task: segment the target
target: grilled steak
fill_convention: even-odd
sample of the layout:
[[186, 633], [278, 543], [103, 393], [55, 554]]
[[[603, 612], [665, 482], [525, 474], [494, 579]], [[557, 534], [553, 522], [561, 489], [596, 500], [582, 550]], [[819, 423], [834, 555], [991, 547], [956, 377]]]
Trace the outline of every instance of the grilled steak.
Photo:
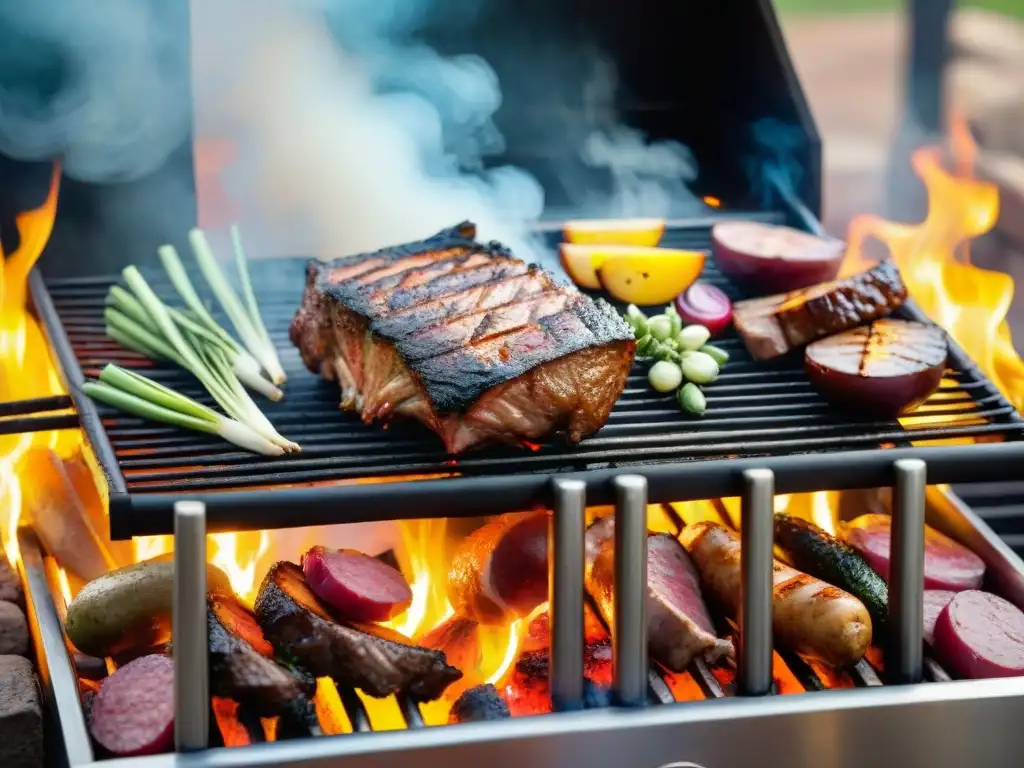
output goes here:
[[[647, 604], [649, 649], [653, 657], [671, 671], [681, 672], [698, 656], [702, 656], [709, 664], [733, 653], [732, 643], [717, 637], [701, 593], [699, 575], [688, 554], [674, 537], [664, 534], [651, 534], [647, 538], [648, 561], [648, 589]], [[614, 537], [605, 537], [600, 550], [588, 571], [587, 588], [608, 624], [613, 623], [614, 577]]]
[[845, 331], [888, 315], [903, 304], [907, 292], [898, 270], [891, 261], [885, 261], [864, 272], [843, 279], [817, 285], [802, 290], [739, 302], [734, 307], [734, 324], [751, 355], [758, 360], [772, 359], [820, 338]]
[[246, 608], [240, 604], [234, 596], [214, 593], [208, 600], [208, 624], [211, 695], [232, 699], [260, 717], [272, 717], [294, 708], [297, 702], [305, 701], [315, 693], [315, 680], [303, 680], [273, 660], [273, 648], [264, 638], [259, 626]]
[[457, 453], [484, 442], [523, 443], [561, 430], [573, 444], [602, 427], [624, 386], [636, 349], [631, 330], [609, 305], [561, 285], [540, 268], [515, 258], [498, 243], [476, 243], [474, 225], [465, 223], [422, 241], [332, 261], [309, 263], [304, 298], [289, 331], [309, 370], [340, 383], [342, 409], [358, 411], [367, 423], [400, 415], [417, 419], [439, 434], [449, 452]]
[[298, 565], [283, 560], [273, 565], [261, 585], [255, 604], [255, 615], [267, 638], [280, 655], [289, 656], [316, 677], [330, 677], [358, 688], [375, 697], [383, 697], [404, 690], [419, 700], [437, 699], [450, 684], [462, 676], [460, 671], [448, 665], [443, 653], [411, 645], [407, 638], [380, 625], [343, 622], [310, 590]]

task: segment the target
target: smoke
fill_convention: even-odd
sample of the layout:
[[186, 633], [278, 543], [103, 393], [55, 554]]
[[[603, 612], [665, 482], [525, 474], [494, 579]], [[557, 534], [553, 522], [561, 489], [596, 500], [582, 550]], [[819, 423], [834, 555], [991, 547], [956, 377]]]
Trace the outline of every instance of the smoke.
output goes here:
[[761, 200], [762, 207], [771, 208], [778, 194], [797, 195], [805, 171], [796, 156], [804, 146], [806, 139], [802, 128], [773, 118], [762, 118], [751, 126], [752, 139], [757, 151], [743, 160], [753, 195]]
[[[168, 162], [176, 166], [175, 181], [158, 187], [177, 199], [133, 200], [129, 223], [121, 210], [97, 210], [91, 229], [111, 228], [133, 243], [131, 229], [181, 227], [166, 211], [192, 204], [192, 193], [177, 181], [192, 173], [174, 152], [191, 137], [196, 150], [199, 225], [217, 228], [240, 221], [251, 255], [314, 255], [327, 258], [419, 238], [466, 218], [478, 222], [481, 238], [502, 240], [527, 259], [542, 256], [530, 233], [545, 209], [545, 194], [538, 179], [518, 166], [497, 164], [507, 145], [494, 120], [503, 103], [497, 74], [477, 55], [442, 56], [417, 37], [429, 11], [438, 12], [437, 0], [222, 0], [187, 4], [153, 0], [106, 0], [101, 9], [86, 0], [0, 1], [0, 152], [19, 159], [62, 158], [68, 176], [93, 183], [125, 182], [143, 178]], [[591, 61], [590, 79], [552, 67], [548, 76], [523, 62], [538, 96], [584, 85], [583, 92], [541, 138], [546, 147], [541, 169], [569, 190], [574, 216], [666, 216], [701, 205], [686, 188], [698, 172], [690, 152], [674, 142], [647, 142], [645, 135], [622, 125], [616, 107], [618, 88], [615, 67], [581, 40], [572, 52], [560, 35], [557, 56]], [[489, 0], [448, 0], [445, 21], [447, 26], [471, 25]]]
[[31, 2], [0, 2], [0, 152], [18, 160], [45, 160], [62, 156], [66, 174], [79, 180], [101, 182], [136, 180], [158, 169], [187, 137], [191, 121], [188, 70], [188, 40], [180, 34], [185, 11], [181, 4], [152, 0], [104, 0], [102, 7], [88, 0], [31, 0]]

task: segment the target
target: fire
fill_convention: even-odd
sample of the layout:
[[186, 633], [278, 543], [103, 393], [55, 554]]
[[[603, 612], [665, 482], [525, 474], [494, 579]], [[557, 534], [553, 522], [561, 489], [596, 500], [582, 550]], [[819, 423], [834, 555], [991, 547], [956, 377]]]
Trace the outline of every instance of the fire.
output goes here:
[[1015, 350], [1006, 318], [1013, 296], [1015, 282], [1009, 275], [976, 267], [969, 261], [967, 241], [991, 231], [998, 219], [999, 203], [997, 186], [971, 176], [977, 148], [963, 118], [954, 115], [950, 139], [954, 172], [944, 167], [941, 147], [920, 148], [912, 157], [912, 165], [928, 192], [928, 213], [919, 224], [896, 223], [870, 214], [853, 219], [848, 230], [848, 246], [842, 274], [858, 272], [871, 263], [864, 253], [865, 242], [872, 237], [886, 245], [907, 286], [910, 296], [932, 320], [942, 326], [971, 357], [1019, 411], [1024, 407], [1024, 362]]
[[[44, 249], [52, 231], [56, 213], [61, 172], [59, 165], [54, 164], [47, 197], [39, 207], [17, 215], [18, 247], [0, 266], [0, 401], [15, 401], [65, 393], [50, 357], [49, 350], [37, 321], [28, 311], [28, 276]], [[32, 447], [46, 447], [66, 453], [77, 445], [81, 437], [77, 431], [58, 432], [54, 431], [0, 437], [0, 530], [4, 532], [6, 555], [12, 563], [19, 559], [17, 529], [22, 510], [22, 479], [19, 475], [19, 462]]]
[[[225, 572], [234, 592], [240, 597], [251, 604], [255, 598], [262, 574], [259, 570], [263, 556], [270, 548], [271, 538], [267, 530], [245, 532], [209, 534], [207, 560]], [[133, 541], [135, 545], [135, 557], [137, 561], [149, 559], [173, 551], [173, 536], [136, 537]]]

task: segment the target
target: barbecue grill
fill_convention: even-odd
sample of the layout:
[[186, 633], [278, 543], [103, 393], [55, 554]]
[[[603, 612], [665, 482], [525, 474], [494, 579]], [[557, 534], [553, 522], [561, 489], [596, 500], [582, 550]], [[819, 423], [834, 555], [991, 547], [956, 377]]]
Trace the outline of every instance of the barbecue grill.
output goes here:
[[[1024, 738], [1015, 721], [1024, 703], [1024, 680], [954, 682], [922, 649], [923, 520], [970, 546], [989, 566], [989, 588], [1024, 608], [1024, 564], [956, 496], [925, 484], [1006, 480], [1024, 460], [1023, 420], [963, 350], [952, 348], [946, 382], [915, 416], [901, 422], [869, 420], [833, 409], [813, 392], [798, 360], [755, 366], [735, 335], [723, 339], [731, 364], [708, 393], [709, 414], [700, 421], [684, 417], [670, 398], [651, 392], [637, 369], [604, 429], [572, 449], [551, 442], [530, 451], [497, 448], [447, 457], [435, 437], [413, 424], [394, 424], [386, 431], [338, 411], [338, 388], [307, 373], [285, 337], [302, 289], [302, 264], [298, 259], [253, 264], [254, 287], [290, 378], [287, 399], [266, 409], [277, 428], [305, 446], [302, 455], [272, 460], [229, 451], [225, 445], [110, 412], [81, 395], [82, 379], [109, 361], [137, 369], [205, 403], [206, 395], [181, 371], [155, 367], [104, 338], [101, 307], [120, 266], [138, 263], [158, 293], [171, 288], [152, 268], [165, 232], [131, 238], [146, 249], [120, 252], [124, 231], [89, 224], [121, 191], [74, 183], [65, 189], [50, 249], [31, 278], [31, 296], [80, 419], [115, 537], [176, 533], [176, 731], [181, 752], [215, 746], [207, 715], [204, 572], [205, 533], [406, 518], [472, 516], [545, 506], [552, 507], [551, 688], [556, 710], [575, 710], [582, 700], [583, 533], [586, 504], [616, 505], [616, 621], [613, 627], [615, 708], [452, 727], [425, 728], [417, 701], [399, 699], [407, 730], [373, 734], [370, 719], [351, 689], [338, 690], [354, 734], [117, 761], [124, 766], [367, 765], [513, 764], [729, 768], [758, 760], [781, 765], [860, 765], [883, 756], [905, 765], [1016, 764]], [[472, 28], [428, 22], [423, 36], [442, 51], [484, 50], [505, 86], [505, 106], [496, 119], [509, 144], [503, 159], [525, 167], [544, 182], [552, 204], [541, 230], [553, 248], [560, 216], [572, 212], [573, 190], [558, 185], [543, 138], [554, 115], [582, 115], [581, 86], [592, 73], [591, 57], [562, 67], [566, 36], [587, 41], [616, 63], [621, 81], [612, 106], [629, 124], [650, 136], [685, 142], [701, 163], [695, 196], [713, 195], [724, 203], [672, 222], [663, 244], [707, 250], [712, 223], [731, 216], [819, 229], [821, 147], [768, 2], [668, 3], [645, 0], [624, 13], [609, 1], [553, 4], [531, 0], [482, 12]], [[842, 689], [793, 654], [779, 654], [807, 695], [775, 695], [771, 612], [772, 506], [775, 493], [893, 486], [892, 638], [882, 674], [868, 661], [843, 674]], [[674, 703], [673, 680], [648, 661], [645, 616], [647, 504], [733, 496], [742, 497], [743, 621], [735, 685], [724, 685], [699, 663], [687, 670], [704, 701]], [[96, 759], [86, 733], [74, 663], [66, 649], [54, 561], [28, 531], [19, 536], [28, 603], [43, 679], [70, 764], [87, 765]], [[767, 120], [797, 133], [780, 162], [778, 146], [765, 146], [751, 128]], [[704, 276], [737, 300], [742, 294], [709, 264]], [[165, 187], [171, 170], [132, 186], [135, 195]], [[69, 404], [62, 401], [10, 406], [20, 416]], [[679, 29], [701, 30], [689, 44], [679, 45]], [[18, 165], [18, 174], [30, 178], [41, 169]], [[902, 313], [921, 319], [909, 301]]]

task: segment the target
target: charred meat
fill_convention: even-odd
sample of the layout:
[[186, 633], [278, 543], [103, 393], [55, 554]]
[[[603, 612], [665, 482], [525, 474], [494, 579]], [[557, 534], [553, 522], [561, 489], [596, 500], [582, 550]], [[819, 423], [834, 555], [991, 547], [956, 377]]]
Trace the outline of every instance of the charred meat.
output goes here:
[[[649, 647], [652, 657], [672, 671], [681, 673], [696, 657], [701, 656], [710, 664], [733, 653], [732, 643], [717, 637], [701, 593], [699, 576], [688, 554], [676, 540], [666, 534], [652, 534], [647, 539], [648, 561], [648, 587], [647, 606]], [[614, 540], [606, 537], [600, 551], [589, 570], [587, 587], [609, 626], [614, 620]]]
[[734, 307], [734, 324], [751, 355], [759, 361], [778, 357], [818, 339], [855, 328], [886, 316], [900, 307], [908, 294], [898, 269], [889, 261], [885, 261], [864, 272], [842, 279], [787, 293], [739, 302]]
[[272, 717], [287, 712], [295, 712], [315, 693], [315, 680], [303, 679], [273, 660], [273, 647], [266, 641], [260, 628], [251, 614], [233, 595], [218, 593], [208, 597], [208, 628], [211, 692], [213, 696], [231, 699], [259, 717]]
[[419, 420], [440, 436], [449, 452], [456, 453], [486, 442], [523, 443], [561, 431], [572, 444], [601, 428], [622, 390], [633, 360], [635, 345], [630, 328], [607, 303], [589, 298], [571, 287], [560, 286], [544, 270], [515, 258], [501, 245], [477, 243], [474, 224], [465, 223], [418, 242], [332, 261], [309, 263], [304, 298], [289, 331], [308, 369], [340, 384], [342, 409], [358, 411], [366, 423], [401, 415]]
[[267, 638], [279, 655], [290, 658], [317, 677], [329, 677], [361, 689], [371, 696], [382, 697], [403, 691], [425, 702], [438, 698], [450, 684], [462, 676], [460, 671], [448, 665], [444, 654], [414, 645], [407, 638], [380, 625], [344, 621], [314, 594], [306, 583], [301, 568], [292, 562], [281, 561], [273, 565], [261, 585], [255, 604], [255, 615]]

